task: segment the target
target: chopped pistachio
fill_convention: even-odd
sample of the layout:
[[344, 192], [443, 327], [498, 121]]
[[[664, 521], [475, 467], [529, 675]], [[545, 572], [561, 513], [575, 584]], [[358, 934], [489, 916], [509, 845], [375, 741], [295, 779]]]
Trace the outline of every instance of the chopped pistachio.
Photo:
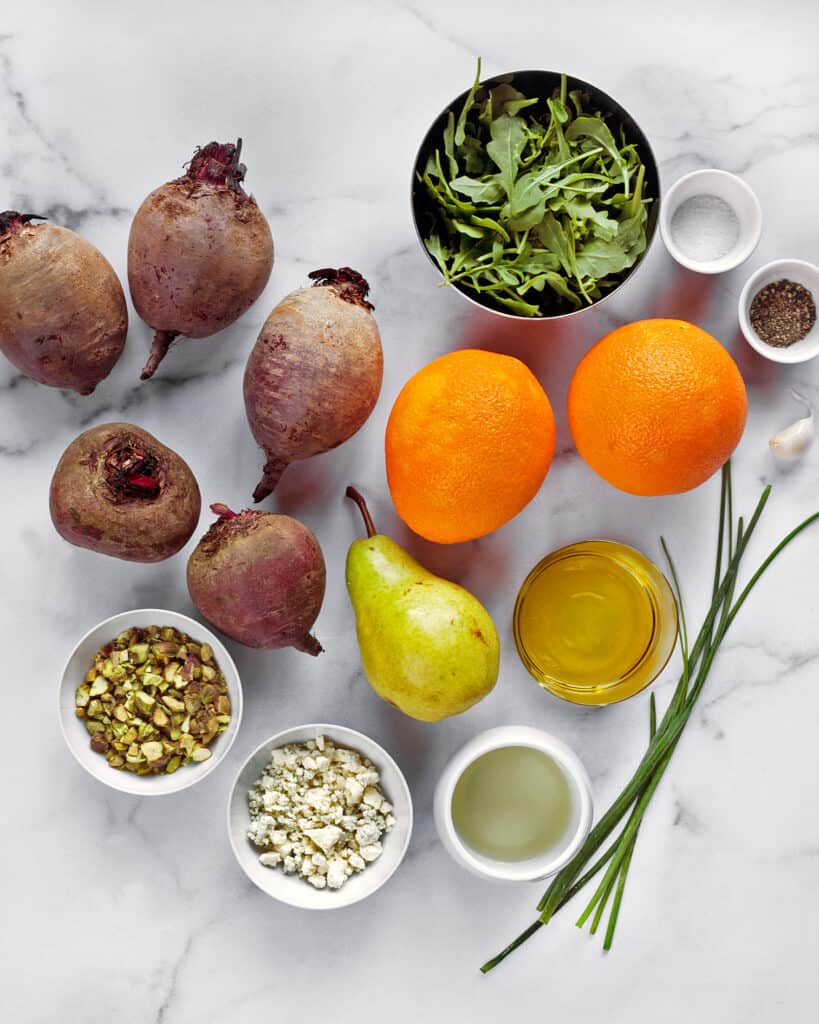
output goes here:
[[150, 650], [149, 644], [145, 643], [139, 643], [131, 646], [130, 651], [131, 661], [139, 666], [147, 660]]
[[141, 744], [141, 750], [147, 761], [152, 762], [159, 760], [163, 755], [164, 751], [161, 743], [156, 741], [149, 741]]
[[140, 711], [145, 714], [149, 713], [155, 704], [156, 703], [155, 698], [143, 690], [140, 690], [135, 692], [134, 699], [136, 704]]
[[91, 697], [97, 696], [106, 692], [107, 692], [109, 686], [108, 679], [102, 675], [95, 678], [90, 688], [89, 693]]
[[186, 764], [206, 761], [212, 754], [207, 745], [229, 725], [231, 706], [224, 677], [214, 660], [210, 645], [199, 644], [172, 627], [150, 626], [146, 628], [129, 628], [95, 654], [92, 666], [75, 692], [75, 713], [89, 732], [91, 748], [104, 756], [112, 767], [140, 775], [172, 773]]
[[186, 693], [184, 697], [184, 706], [187, 712], [190, 714], [196, 713], [201, 707], [201, 701], [195, 693]]

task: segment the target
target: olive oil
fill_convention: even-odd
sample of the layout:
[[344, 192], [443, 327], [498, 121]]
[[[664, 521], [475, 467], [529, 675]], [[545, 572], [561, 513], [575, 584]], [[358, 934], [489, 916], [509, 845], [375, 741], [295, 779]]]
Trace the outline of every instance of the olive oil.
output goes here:
[[456, 783], [452, 799], [452, 821], [461, 840], [479, 854], [492, 859], [513, 862], [542, 856], [560, 843], [570, 826], [573, 808], [570, 785], [563, 771], [553, 758], [537, 748], [522, 746], [507, 746], [488, 751], [468, 765]]
[[515, 607], [514, 630], [519, 653], [530, 673], [550, 691], [576, 703], [605, 704], [628, 697], [647, 686], [663, 668], [676, 644], [677, 613], [672, 591], [662, 573], [639, 552], [623, 544], [605, 541], [589, 541], [559, 549], [537, 565], [523, 584]]

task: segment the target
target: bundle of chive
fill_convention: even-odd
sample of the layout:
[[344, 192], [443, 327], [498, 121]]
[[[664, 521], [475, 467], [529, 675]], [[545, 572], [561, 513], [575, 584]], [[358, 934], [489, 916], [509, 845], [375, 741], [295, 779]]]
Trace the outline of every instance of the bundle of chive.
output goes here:
[[[654, 693], [650, 700], [650, 737], [648, 747], [632, 778], [589, 834], [580, 850], [552, 881], [538, 905], [539, 917], [503, 950], [480, 968], [484, 974], [493, 969], [544, 925], [605, 867], [603, 877], [576, 924], [580, 928], [591, 918], [590, 932], [595, 934], [610, 902], [603, 949], [611, 948], [630, 864], [641, 823], [649, 802], [662, 777], [704, 685], [719, 646], [746, 599], [765, 571], [786, 546], [819, 516], [819, 511], [809, 516], [782, 539], [760, 565], [738, 597], [734, 597], [740, 564], [769, 496], [771, 486], [766, 486], [748, 523], [740, 516], [734, 529], [730, 462], [723, 466], [716, 563], [710, 609], [693, 644], [690, 648], [677, 571], [664, 539], [660, 541], [668, 563], [680, 612], [682, 672], [665, 715], [658, 725]], [[626, 817], [626, 821], [616, 838], [592, 863], [594, 856]]]

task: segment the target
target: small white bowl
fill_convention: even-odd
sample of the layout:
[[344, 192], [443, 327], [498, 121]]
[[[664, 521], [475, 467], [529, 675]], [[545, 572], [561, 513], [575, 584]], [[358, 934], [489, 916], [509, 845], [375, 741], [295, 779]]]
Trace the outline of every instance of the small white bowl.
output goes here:
[[773, 346], [761, 339], [750, 323], [750, 307], [756, 294], [767, 285], [778, 280], [787, 279], [800, 284], [811, 292], [815, 303], [819, 304], [819, 268], [811, 263], [796, 259], [779, 259], [764, 265], [752, 274], [743, 287], [738, 304], [738, 317], [741, 330], [748, 343], [760, 354], [771, 361], [783, 364], [794, 364], [807, 361], [819, 355], [819, 320], [804, 338], [786, 347]]
[[[734, 269], [749, 257], [758, 244], [762, 229], [762, 214], [759, 202], [754, 192], [743, 179], [729, 172], [717, 169], [701, 169], [683, 176], [672, 185], [664, 197], [660, 212], [660, 228], [662, 237], [670, 254], [679, 264], [695, 272], [706, 274], [718, 274]], [[694, 196], [712, 195], [721, 199], [732, 208], [739, 222], [739, 235], [733, 247], [725, 254], [717, 259], [706, 261], [695, 260], [680, 249], [675, 241], [671, 225], [675, 214], [682, 204]]]
[[[584, 767], [574, 752], [563, 742], [550, 734], [528, 726], [506, 726], [488, 730], [477, 735], [456, 753], [444, 770], [437, 785], [434, 801], [434, 816], [438, 833], [445, 848], [455, 861], [475, 874], [485, 878], [503, 881], [529, 881], [543, 879], [556, 873], [570, 861], [585, 840], [591, 827], [593, 812], [591, 785]], [[555, 847], [543, 856], [515, 862], [497, 860], [483, 856], [464, 843], [458, 834], [452, 819], [452, 799], [457, 782], [468, 766], [488, 751], [509, 746], [531, 747], [549, 755], [563, 771], [570, 788], [572, 803], [572, 817], [565, 835]]]
[[[99, 781], [121, 792], [142, 796], [153, 796], [174, 793], [194, 785], [212, 772], [229, 751], [235, 739], [241, 722], [243, 702], [240, 678], [232, 658], [220, 640], [207, 628], [197, 621], [179, 613], [162, 609], [138, 609], [109, 617], [87, 632], [74, 648], [63, 670], [59, 686], [59, 713], [61, 729], [70, 750], [81, 766]], [[75, 694], [77, 686], [82, 683], [97, 651], [129, 627], [145, 627], [150, 625], [174, 627], [200, 643], [207, 642], [213, 650], [215, 660], [224, 675], [231, 704], [231, 720], [226, 730], [216, 738], [210, 746], [212, 753], [207, 761], [185, 765], [172, 774], [138, 776], [130, 772], [111, 768], [103, 756], [90, 749], [90, 738], [82, 722], [75, 714]]]
[[[302, 725], [281, 731], [260, 744], [245, 761], [234, 782], [227, 805], [227, 825], [230, 842], [238, 863], [249, 879], [268, 895], [279, 901], [301, 909], [317, 910], [336, 909], [354, 904], [374, 893], [391, 877], [403, 860], [412, 833], [413, 811], [411, 795], [404, 776], [395, 761], [378, 743], [361, 733], [343, 726], [319, 723]], [[316, 889], [297, 875], [286, 875], [282, 870], [263, 866], [258, 859], [260, 851], [246, 837], [250, 819], [247, 801], [248, 793], [269, 762], [272, 750], [290, 743], [302, 743], [323, 736], [342, 746], [358, 751], [372, 762], [381, 775], [380, 787], [385, 797], [393, 806], [396, 823], [391, 831], [382, 836], [383, 853], [359, 873], [352, 874], [339, 890]]]

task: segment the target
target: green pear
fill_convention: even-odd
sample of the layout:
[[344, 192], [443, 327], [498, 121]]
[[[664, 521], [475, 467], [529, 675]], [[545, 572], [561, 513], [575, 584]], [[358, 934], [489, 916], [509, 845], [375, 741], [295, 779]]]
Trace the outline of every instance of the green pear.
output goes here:
[[499, 666], [499, 640], [493, 621], [479, 601], [465, 589], [429, 572], [389, 537], [377, 534], [363, 498], [352, 486], [345, 492], [362, 511], [368, 537], [352, 542], [346, 562], [346, 583], [354, 610], [363, 670], [371, 686], [380, 696], [412, 718], [430, 722], [461, 713], [490, 693], [497, 679]]

